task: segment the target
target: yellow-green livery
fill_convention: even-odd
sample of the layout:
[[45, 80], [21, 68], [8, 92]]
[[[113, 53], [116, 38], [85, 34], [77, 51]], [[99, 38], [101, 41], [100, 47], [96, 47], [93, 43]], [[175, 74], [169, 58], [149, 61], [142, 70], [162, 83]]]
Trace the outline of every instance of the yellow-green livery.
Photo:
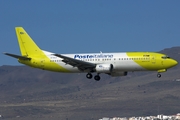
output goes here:
[[167, 69], [172, 67], [178, 64], [178, 62], [164, 54], [152, 52], [133, 52], [105, 53], [95, 53], [73, 54], [58, 54], [42, 50], [36, 44], [26, 32], [22, 27], [16, 27], [16, 33], [21, 53], [21, 55], [17, 55], [8, 53], [4, 53], [4, 54], [12, 57], [17, 58], [20, 63], [33, 67], [57, 72], [74, 73], [80, 73], [84, 72], [87, 73], [86, 77], [90, 79], [93, 77], [92, 73], [97, 73], [94, 77], [94, 79], [98, 81], [100, 80], [100, 76], [99, 75], [100, 73], [104, 73], [108, 74], [112, 76], [126, 76], [128, 72], [133, 71], [156, 71], [158, 72], [157, 77], [161, 77], [161, 72], [165, 72]]

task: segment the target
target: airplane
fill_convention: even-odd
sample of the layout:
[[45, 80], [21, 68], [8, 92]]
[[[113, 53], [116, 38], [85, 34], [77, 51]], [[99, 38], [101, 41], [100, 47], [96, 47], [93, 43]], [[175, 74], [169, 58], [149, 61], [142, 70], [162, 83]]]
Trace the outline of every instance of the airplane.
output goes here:
[[98, 81], [100, 80], [100, 74], [104, 73], [109, 75], [113, 77], [123, 76], [127, 76], [128, 72], [141, 71], [157, 71], [157, 77], [160, 78], [161, 74], [159, 73], [165, 72], [170, 68], [175, 66], [179, 63], [177, 61], [164, 54], [159, 53], [155, 52], [128, 52], [106, 53], [101, 53], [103, 52], [98, 53], [68, 54], [59, 54], [50, 52], [40, 49], [28, 34], [23, 28], [24, 27], [15, 27], [15, 29], [21, 53], [21, 55], [19, 55], [8, 53], [4, 53], [4, 54], [15, 58], [18, 59], [18, 62], [35, 68], [39, 68], [45, 70], [68, 73], [87, 73], [86, 76], [89, 80], [93, 77], [92, 73], [97, 73], [94, 77], [95, 80]]

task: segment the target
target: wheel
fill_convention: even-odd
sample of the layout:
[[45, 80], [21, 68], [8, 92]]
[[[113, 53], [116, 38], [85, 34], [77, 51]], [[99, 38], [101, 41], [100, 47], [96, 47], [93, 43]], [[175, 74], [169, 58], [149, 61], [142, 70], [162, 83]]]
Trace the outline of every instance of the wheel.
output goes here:
[[91, 79], [93, 77], [91, 73], [89, 73], [85, 76], [89, 79]]
[[97, 81], [101, 80], [100, 79], [100, 77], [101, 76], [98, 75], [94, 76], [94, 79]]
[[159, 79], [161, 76], [161, 74], [158, 73], [157, 76]]

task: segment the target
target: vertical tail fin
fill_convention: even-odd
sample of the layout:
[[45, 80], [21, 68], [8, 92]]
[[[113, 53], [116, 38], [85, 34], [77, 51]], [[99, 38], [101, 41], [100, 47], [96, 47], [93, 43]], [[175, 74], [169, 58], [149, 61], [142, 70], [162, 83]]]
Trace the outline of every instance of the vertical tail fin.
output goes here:
[[17, 27], [15, 28], [18, 41], [20, 49], [22, 56], [36, 56], [43, 55], [43, 52], [42, 51], [31, 38], [22, 27]]

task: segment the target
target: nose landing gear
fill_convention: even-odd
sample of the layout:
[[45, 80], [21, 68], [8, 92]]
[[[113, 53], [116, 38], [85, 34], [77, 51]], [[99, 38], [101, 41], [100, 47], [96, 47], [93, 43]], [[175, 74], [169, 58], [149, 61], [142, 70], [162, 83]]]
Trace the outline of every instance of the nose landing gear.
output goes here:
[[157, 77], [160, 78], [161, 76], [160, 72], [159, 74], [158, 72]]

